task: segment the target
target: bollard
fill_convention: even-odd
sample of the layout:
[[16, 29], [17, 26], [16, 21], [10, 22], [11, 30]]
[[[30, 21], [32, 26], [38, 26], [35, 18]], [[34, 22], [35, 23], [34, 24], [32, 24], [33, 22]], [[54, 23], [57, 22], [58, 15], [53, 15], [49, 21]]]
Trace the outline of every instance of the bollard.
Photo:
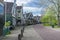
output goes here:
[[21, 38], [21, 34], [18, 34], [18, 40], [21, 40], [22, 36]]
[[25, 26], [24, 28], [23, 26], [23, 34], [24, 32]]
[[21, 29], [21, 34], [18, 35], [18, 40], [21, 40], [23, 36], [23, 31], [25, 30]]
[[23, 37], [23, 30], [21, 30], [21, 37]]

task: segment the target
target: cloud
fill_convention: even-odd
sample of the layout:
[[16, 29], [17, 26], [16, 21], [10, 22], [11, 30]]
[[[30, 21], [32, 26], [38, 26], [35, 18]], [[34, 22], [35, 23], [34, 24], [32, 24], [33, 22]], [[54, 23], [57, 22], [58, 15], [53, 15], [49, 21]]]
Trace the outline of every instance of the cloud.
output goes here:
[[[17, 5], [19, 5], [24, 4], [24, 5], [32, 1], [33, 0], [16, 0]], [[3, 0], [9, 2], [14, 2], [14, 0]]]
[[18, 5], [24, 4], [25, 5], [32, 0], [17, 0], [16, 4], [17, 2], [17, 6]]
[[25, 12], [29, 13], [27, 12], [32, 12], [34, 16], [37, 15], [41, 16], [39, 15], [41, 15], [42, 6], [41, 8], [33, 7], [23, 7], [24, 14]]
[[3, 0], [9, 2], [13, 2], [15, 0]]
[[[48, 1], [49, 0], [17, 0], [17, 3], [16, 1], [17, 5], [21, 5], [24, 4], [24, 6], [31, 7], [39, 7], [46, 6], [50, 4]], [[15, 0], [3, 0], [9, 2], [13, 2]]]
[[31, 12], [37, 12], [42, 10], [42, 8], [32, 7], [23, 7], [24, 11]]
[[[41, 6], [37, 4], [38, 2], [37, 0], [37, 3], [36, 0], [17, 0], [17, 2], [16, 2], [18, 6], [24, 4], [24, 6], [33, 7], [34, 7]], [[3, 0], [9, 2], [14, 2], [14, 0]], [[35, 3], [33, 2], [36, 2], [36, 4]]]
[[[32, 12], [33, 13], [33, 15], [41, 15], [41, 13], [43, 13], [43, 11], [46, 6], [46, 5], [43, 5], [41, 2], [42, 2], [42, 0], [17, 0], [16, 4], [17, 3], [17, 5], [22, 5], [23, 4], [23, 6], [24, 7], [23, 10], [24, 10], [24, 12]], [[13, 2], [14, 0], [3, 0], [8, 2]], [[46, 4], [47, 2], [44, 2], [44, 1], [47, 1], [45, 0], [43, 1], [43, 3], [45, 3]]]

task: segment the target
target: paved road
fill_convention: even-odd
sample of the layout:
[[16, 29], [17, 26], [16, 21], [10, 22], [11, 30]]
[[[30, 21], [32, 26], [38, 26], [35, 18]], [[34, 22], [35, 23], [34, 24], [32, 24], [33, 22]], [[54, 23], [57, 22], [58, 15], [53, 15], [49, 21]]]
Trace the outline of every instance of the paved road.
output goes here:
[[43, 40], [60, 40], [60, 31], [53, 30], [48, 28], [46, 28], [43, 26], [39, 24], [38, 25], [34, 25], [34, 28], [38, 34], [42, 37]]

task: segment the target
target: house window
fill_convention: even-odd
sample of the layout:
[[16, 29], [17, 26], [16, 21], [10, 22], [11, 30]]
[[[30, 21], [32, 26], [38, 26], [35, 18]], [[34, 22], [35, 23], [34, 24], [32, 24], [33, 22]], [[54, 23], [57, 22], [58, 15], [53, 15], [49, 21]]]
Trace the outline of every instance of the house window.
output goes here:
[[19, 14], [21, 11], [18, 11]]

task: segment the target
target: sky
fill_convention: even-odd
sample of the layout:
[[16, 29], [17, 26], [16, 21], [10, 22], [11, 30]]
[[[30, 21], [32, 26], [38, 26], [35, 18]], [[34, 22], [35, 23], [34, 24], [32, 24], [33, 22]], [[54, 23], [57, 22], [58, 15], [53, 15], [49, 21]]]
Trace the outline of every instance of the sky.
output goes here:
[[[45, 2], [45, 0], [43, 1], [42, 0], [17, 0], [16, 4], [19, 6], [21, 6], [23, 4], [23, 9], [24, 9], [24, 12], [32, 12], [35, 17], [36, 15], [41, 16], [42, 12], [45, 10], [44, 8], [45, 8], [47, 5], [45, 5], [45, 3], [47, 3], [47, 1]], [[14, 2], [14, 0], [3, 0], [8, 2]], [[43, 3], [44, 3], [44, 6], [43, 6]], [[41, 2], [42, 2], [42, 3]], [[44, 2], [45, 2], [45, 3]], [[42, 10], [43, 10], [43, 11]]]

